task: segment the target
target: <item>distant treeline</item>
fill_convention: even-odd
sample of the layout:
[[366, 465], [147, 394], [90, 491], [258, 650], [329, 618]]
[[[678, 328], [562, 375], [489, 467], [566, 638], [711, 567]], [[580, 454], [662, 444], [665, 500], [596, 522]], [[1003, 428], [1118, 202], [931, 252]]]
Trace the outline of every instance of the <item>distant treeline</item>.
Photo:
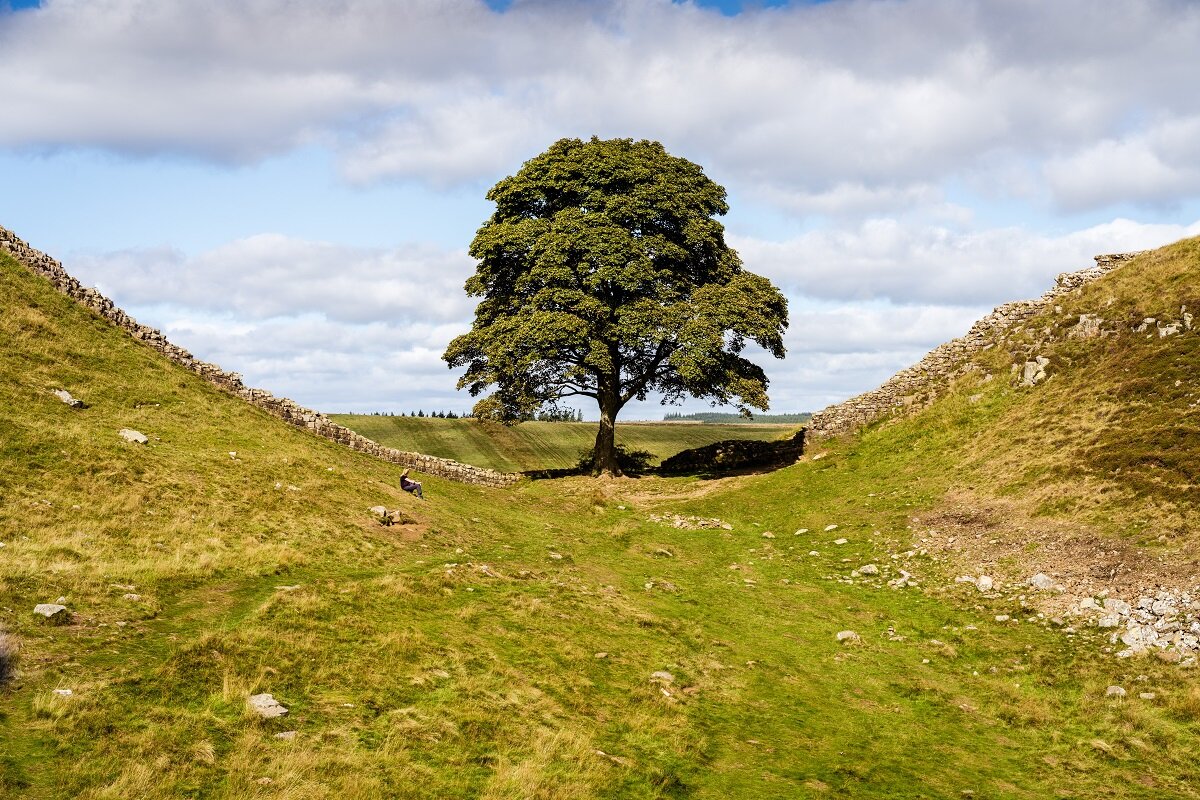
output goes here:
[[[437, 411], [432, 411], [427, 413], [422, 410], [418, 410], [410, 413], [402, 412], [398, 413], [392, 412], [370, 412], [364, 416], [413, 417], [423, 417], [453, 419], [466, 419], [471, 418], [471, 414], [465, 414], [459, 415], [452, 411], [447, 412]], [[350, 414], [355, 414], [358, 412], [346, 412]]]
[[[550, 409], [538, 412], [521, 421], [560, 422], [584, 422], [582, 411], [574, 409]], [[427, 413], [422, 410], [409, 413], [403, 412], [371, 412], [365, 416], [388, 416], [454, 419], [472, 419], [473, 415], [467, 413], [459, 415], [454, 412], [431, 411]], [[350, 414], [355, 414], [355, 412], [346, 412]]]
[[808, 422], [813, 415], [809, 412], [789, 414], [759, 414], [747, 419], [735, 413], [703, 412], [688, 414], [684, 414], [677, 412], [670, 412], [663, 417], [664, 421], [686, 421], [708, 423], [733, 424], [739, 423], [756, 424], [802, 424]]

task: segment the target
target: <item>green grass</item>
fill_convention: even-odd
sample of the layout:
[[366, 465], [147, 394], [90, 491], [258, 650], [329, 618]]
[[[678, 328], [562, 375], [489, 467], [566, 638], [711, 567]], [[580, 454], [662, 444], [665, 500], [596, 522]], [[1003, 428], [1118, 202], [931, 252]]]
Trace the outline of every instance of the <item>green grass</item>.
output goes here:
[[[429, 502], [421, 503], [396, 488], [399, 470], [292, 429], [174, 367], [0, 259], [0, 624], [19, 647], [17, 678], [0, 689], [0, 796], [28, 798], [821, 798], [1155, 798], [1200, 796], [1193, 742], [1200, 733], [1200, 687], [1190, 672], [1151, 659], [1115, 660], [1086, 628], [1072, 639], [1037, 617], [1013, 592], [993, 601], [950, 581], [951, 565], [912, 543], [921, 517], [967, 486], [1024, 499], [1041, 491], [1028, 470], [1053, 475], [1064, 434], [1056, 417], [1029, 418], [1080, 396], [1070, 370], [1033, 391], [967, 381], [922, 414], [819, 447], [821, 456], [774, 473], [725, 479], [554, 480], [491, 491], [424, 477]], [[732, 529], [682, 530], [649, 520], [663, 512], [722, 518]], [[40, 626], [31, 607], [63, 595], [76, 616], [70, 626]], [[292, 710], [271, 723], [247, 715], [245, 699], [266, 690]], [[377, 504], [405, 508], [415, 525], [380, 528], [366, 509]], [[1162, 483], [1144, 502], [1192, 510], [1192, 499]], [[919, 576], [920, 588], [892, 589], [884, 581], [902, 567]], [[871, 561], [886, 570], [880, 578], [847, 581], [851, 569]], [[144, 448], [119, 441], [118, 428], [137, 428], [152, 438]], [[90, 404], [70, 410], [48, 392], [62, 386]], [[1158, 364], [1150, 350], [1135, 349], [1125, 365]], [[1109, 683], [1127, 687], [1126, 701], [1104, 699]], [[859, 632], [857, 646], [836, 643], [843, 628]], [[673, 673], [669, 687], [650, 682], [658, 669]], [[1194, 457], [1197, 443], [1186, 439], [1173, 445]]]
[[[469, 419], [390, 417], [367, 415], [331, 415], [335, 421], [377, 442], [403, 450], [420, 452], [474, 465], [505, 471], [564, 469], [575, 466], [582, 452], [591, 449], [595, 442], [597, 422], [526, 422], [508, 426]], [[730, 439], [774, 440], [793, 434], [800, 426], [789, 424], [700, 424], [657, 422], [617, 422], [617, 442], [631, 449], [651, 452], [655, 463], [678, 452]]]

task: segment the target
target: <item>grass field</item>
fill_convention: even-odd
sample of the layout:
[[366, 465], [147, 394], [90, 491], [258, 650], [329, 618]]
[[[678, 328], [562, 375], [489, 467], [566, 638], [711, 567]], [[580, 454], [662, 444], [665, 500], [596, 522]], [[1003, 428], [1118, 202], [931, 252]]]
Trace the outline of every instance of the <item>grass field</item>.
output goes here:
[[[1193, 671], [1152, 658], [1115, 659], [1103, 630], [1081, 626], [1071, 635], [1039, 614], [1019, 571], [991, 595], [952, 581], [960, 565], [926, 542], [949, 497], [1005, 500], [1004, 515], [986, 533], [999, 545], [1052, 519], [1094, 524], [1114, 542], [1146, 538], [1137, 519], [1191, 519], [1195, 501], [1173, 472], [1198, 462], [1200, 442], [1176, 439], [1169, 467], [1151, 464], [1154, 443], [1138, 425], [1194, 422], [1195, 395], [1143, 391], [1124, 420], [1121, 468], [1136, 475], [1128, 493], [1100, 491], [1115, 475], [1086, 460], [1076, 489], [1062, 488], [1069, 433], [1088, 404], [1141, 369], [1194, 358], [1194, 340], [1125, 338], [1073, 344], [1056, 357], [1057, 377], [1032, 390], [1014, 390], [1006, 380], [967, 379], [920, 415], [820, 446], [800, 463], [770, 474], [721, 479], [572, 479], [523, 482], [511, 490], [482, 490], [427, 477], [425, 504], [397, 490], [398, 469], [290, 428], [166, 362], [0, 258], [0, 623], [16, 650], [16, 677], [0, 687], [0, 798], [544, 798], [1151, 798], [1200, 796], [1200, 685]], [[31, 608], [62, 596], [74, 615], [67, 626], [40, 625]], [[245, 700], [270, 691], [291, 712], [270, 722], [252, 716]], [[666, 513], [722, 519], [730, 529], [675, 528], [652, 518]], [[377, 504], [403, 508], [417, 522], [383, 529], [367, 509]], [[1038, 476], [1048, 477], [1081, 507], [1046, 505]], [[49, 392], [68, 388], [90, 407], [70, 410]], [[126, 426], [149, 435], [148, 446], [126, 444], [115, 433]], [[1080, 447], [1117, 447], [1100, 425]], [[1120, 358], [1120, 371], [1088, 370], [1096, 358]], [[889, 587], [902, 568], [920, 585]], [[1147, 552], [1150, 564], [1187, 537]], [[1127, 688], [1126, 698], [1106, 698], [1109, 684]], [[880, 574], [853, 574], [870, 562]]]
[[[367, 415], [330, 415], [334, 420], [380, 443], [403, 450], [419, 452], [504, 471], [523, 471], [574, 467], [582, 452], [594, 446], [597, 422], [525, 422], [511, 427], [469, 419], [390, 417]], [[654, 463], [683, 450], [703, 446], [727, 439], [775, 440], [793, 434], [800, 425], [756, 424], [711, 424], [656, 422], [617, 422], [617, 442], [631, 449], [649, 451], [654, 457]]]

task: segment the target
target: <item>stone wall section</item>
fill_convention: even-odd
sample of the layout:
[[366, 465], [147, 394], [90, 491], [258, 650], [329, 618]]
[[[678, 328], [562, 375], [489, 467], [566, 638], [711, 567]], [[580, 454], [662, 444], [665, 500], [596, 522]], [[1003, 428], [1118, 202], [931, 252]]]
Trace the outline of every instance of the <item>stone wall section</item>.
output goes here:
[[146, 344], [173, 362], [197, 374], [209, 382], [234, 394], [270, 414], [298, 427], [357, 451], [425, 473], [467, 484], [505, 488], [520, 479], [520, 475], [476, 467], [437, 457], [386, 447], [335, 423], [321, 413], [301, 406], [290, 399], [276, 397], [267, 391], [245, 386], [240, 374], [225, 371], [216, 365], [196, 359], [190, 352], [169, 342], [160, 331], [140, 324], [97, 290], [84, 287], [64, 270], [60, 262], [33, 248], [0, 225], [0, 249], [12, 256], [31, 271], [46, 278], [61, 292]]
[[919, 398], [932, 398], [942, 393], [952, 380], [970, 370], [972, 358], [995, 344], [1000, 336], [1054, 306], [1056, 300], [1086, 284], [1093, 282], [1146, 251], [1095, 256], [1096, 265], [1077, 272], [1058, 274], [1055, 286], [1038, 299], [1004, 304], [974, 324], [967, 334], [938, 346], [916, 364], [899, 372], [877, 388], [826, 408], [814, 415], [809, 425], [810, 436], [829, 437], [847, 433], [884, 417], [920, 408]]

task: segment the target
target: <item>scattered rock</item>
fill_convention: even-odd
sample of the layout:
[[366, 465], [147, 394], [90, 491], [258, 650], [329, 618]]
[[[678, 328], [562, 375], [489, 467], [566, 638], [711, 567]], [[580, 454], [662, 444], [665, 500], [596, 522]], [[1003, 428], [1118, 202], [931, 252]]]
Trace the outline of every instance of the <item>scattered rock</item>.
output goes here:
[[594, 654], [594, 658], [600, 660], [608, 658], [609, 654], [606, 652], [598, 652]]
[[1129, 603], [1123, 600], [1116, 598], [1104, 598], [1103, 605], [1105, 611], [1122, 616], [1128, 616], [1132, 609]]
[[976, 581], [977, 588], [982, 592], [990, 592], [994, 587], [994, 579], [986, 575], [981, 575]]
[[694, 516], [687, 516], [672, 514], [650, 514], [648, 518], [652, 521], [673, 526], [680, 529], [715, 529], [732, 530], [733, 526], [717, 518], [706, 518]]
[[770, 531], [764, 531], [761, 536], [767, 539], [772, 539], [776, 538], [775, 534]]
[[1113, 698], [1124, 698], [1127, 693], [1123, 687], [1112, 685], [1106, 688], [1105, 696]]
[[836, 545], [842, 545], [847, 544], [848, 540], [844, 538], [839, 538], [832, 542]]
[[836, 524], [830, 524], [825, 527], [824, 532], [830, 532], [836, 530], [839, 526]]
[[1049, 359], [1042, 356], [1037, 356], [1034, 361], [1025, 362], [1022, 375], [1021, 386], [1031, 387], [1042, 381], [1046, 378], [1046, 374], [1045, 369], [1050, 363]]
[[873, 564], [867, 564], [860, 567], [857, 571], [862, 575], [875, 575], [879, 574], [879, 569], [877, 565]]
[[69, 697], [73, 696], [73, 690], [68, 688], [57, 688], [52, 690], [52, 694], [63, 697]]
[[1005, 614], [995, 615], [995, 621], [1001, 623], [1009, 621], [1011, 619], [1010, 615]]
[[1061, 589], [1058, 583], [1051, 577], [1043, 573], [1037, 573], [1030, 578], [1028, 583], [1035, 588], [1046, 591], [1058, 589]]
[[1156, 692], [1141, 692], [1138, 697], [1143, 700], [1152, 700], [1156, 699]]
[[841, 643], [852, 643], [861, 641], [861, 637], [854, 630], [845, 630], [837, 632], [836, 637], [837, 641]]
[[72, 408], [84, 408], [85, 404], [80, 400], [73, 397], [68, 391], [59, 389], [53, 391], [53, 394], [61, 400], [65, 404]]
[[141, 595], [134, 593], [127, 593], [122, 596], [127, 601], [137, 602], [141, 600]]
[[274, 734], [274, 738], [277, 739], [287, 741], [295, 740], [297, 733], [294, 729], [289, 731], [284, 731]]
[[138, 431], [132, 429], [124, 428], [118, 431], [118, 435], [124, 440], [131, 443], [142, 444], [148, 444], [148, 437]]
[[249, 708], [263, 719], [272, 719], [284, 716], [288, 713], [288, 709], [280, 704], [270, 693], [263, 693], [249, 697], [248, 702]]
[[675, 679], [672, 673], [664, 670], [653, 672], [650, 677], [651, 682], [663, 684], [669, 684], [673, 683]]
[[44, 617], [45, 621], [51, 624], [65, 624], [70, 619], [70, 612], [65, 606], [57, 603], [43, 603], [35, 606], [34, 611], [35, 614]]

